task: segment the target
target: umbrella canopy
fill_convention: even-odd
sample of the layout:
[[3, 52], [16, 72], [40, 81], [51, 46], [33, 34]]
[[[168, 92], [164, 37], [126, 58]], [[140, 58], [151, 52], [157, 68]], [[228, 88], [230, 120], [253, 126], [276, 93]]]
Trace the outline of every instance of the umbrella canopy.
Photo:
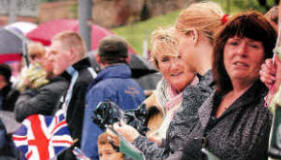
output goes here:
[[21, 21], [23, 22], [17, 22], [6, 25], [5, 28], [10, 28], [19, 30], [21, 33], [25, 34], [36, 28], [37, 26], [36, 24], [29, 22], [25, 22]]
[[[33, 30], [26, 34], [27, 37], [32, 40], [41, 42], [42, 44], [47, 45], [47, 46], [51, 44], [51, 39], [52, 39], [54, 35], [63, 31], [73, 31], [78, 32], [79, 30], [79, 21], [74, 19], [59, 19], [57, 20], [53, 20], [39, 25]], [[92, 33], [91, 35], [92, 39], [91, 46], [92, 46], [91, 50], [95, 50], [98, 48], [98, 44], [100, 40], [104, 37], [108, 35], [112, 35], [113, 33], [106, 29], [100, 26], [92, 24]], [[134, 49], [129, 48], [130, 52], [135, 53]]]
[[10, 29], [4, 28], [0, 28], [0, 63], [3, 63], [9, 61], [19, 60], [21, 59], [21, 55], [23, 52], [23, 44], [25, 40], [23, 35], [22, 34]]
[[[158, 72], [151, 64], [142, 57], [137, 55], [131, 54], [130, 55], [131, 57], [129, 65], [132, 71], [132, 77], [135, 78], [139, 78], [141, 77], [149, 74]], [[91, 60], [91, 64], [93, 68], [97, 71], [101, 70], [100, 69], [98, 63], [97, 63], [95, 58], [95, 54], [97, 54], [97, 51], [92, 51], [87, 53], [88, 57], [89, 56]]]
[[[146, 61], [143, 57], [132, 54], [130, 54], [131, 58], [129, 65], [132, 71], [132, 78], [133, 78], [140, 84], [143, 89], [148, 90], [152, 90], [156, 89], [157, 84], [161, 78], [162, 76], [150, 63]], [[98, 52], [95, 51], [92, 51], [87, 54], [90, 58], [92, 67], [98, 72], [100, 71], [100, 68], [96, 60], [94, 55]]]
[[138, 78], [148, 74], [158, 72], [149, 62], [142, 57], [137, 55], [131, 55], [131, 59], [129, 65], [132, 70], [132, 76], [136, 78]]

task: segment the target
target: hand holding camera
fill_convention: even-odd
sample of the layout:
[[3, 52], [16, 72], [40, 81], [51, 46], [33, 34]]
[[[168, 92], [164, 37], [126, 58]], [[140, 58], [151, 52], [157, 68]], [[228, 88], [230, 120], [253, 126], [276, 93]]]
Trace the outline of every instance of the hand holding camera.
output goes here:
[[144, 104], [140, 105], [137, 109], [133, 110], [122, 111], [119, 106], [112, 102], [112, 101], [106, 100], [108, 101], [100, 102], [99, 104], [95, 110], [94, 111], [93, 122], [97, 124], [101, 129], [105, 129], [108, 125], [112, 125], [116, 122], [120, 122], [122, 121], [127, 124], [135, 128], [140, 134], [145, 135], [145, 134], [148, 130], [147, 125], [147, 120], [148, 112], [145, 105]]

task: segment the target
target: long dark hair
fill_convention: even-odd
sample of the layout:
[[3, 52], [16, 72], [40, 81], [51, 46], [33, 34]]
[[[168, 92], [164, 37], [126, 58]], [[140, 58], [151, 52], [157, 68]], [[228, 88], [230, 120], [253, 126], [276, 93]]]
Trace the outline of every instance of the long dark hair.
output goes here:
[[215, 40], [213, 54], [213, 76], [216, 83], [217, 88], [216, 90], [221, 93], [225, 93], [233, 89], [231, 81], [229, 76], [226, 71], [223, 61], [223, 53], [225, 45], [228, 39], [237, 36], [241, 38], [246, 37], [258, 41], [262, 42], [264, 49], [264, 59], [273, 57], [273, 50], [277, 36], [276, 31], [271, 24], [261, 13], [254, 11], [248, 11], [246, 12], [240, 13], [235, 16], [228, 21], [215, 36]]

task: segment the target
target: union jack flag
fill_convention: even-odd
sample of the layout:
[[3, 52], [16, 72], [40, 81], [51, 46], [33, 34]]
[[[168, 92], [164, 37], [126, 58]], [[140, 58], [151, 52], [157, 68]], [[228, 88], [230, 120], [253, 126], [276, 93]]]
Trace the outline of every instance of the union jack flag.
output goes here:
[[46, 116], [35, 114], [37, 115], [32, 115], [27, 118], [22, 122], [22, 126], [13, 134], [13, 140], [16, 146], [25, 154], [25, 158], [29, 160], [48, 160], [54, 157], [61, 152], [72, 145], [73, 141], [70, 135], [65, 118], [63, 111], [58, 111], [55, 116]]

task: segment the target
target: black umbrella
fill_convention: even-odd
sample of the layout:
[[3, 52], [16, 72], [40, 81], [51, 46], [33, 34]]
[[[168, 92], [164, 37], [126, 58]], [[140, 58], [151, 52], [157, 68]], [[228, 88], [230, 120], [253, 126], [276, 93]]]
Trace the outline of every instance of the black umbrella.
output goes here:
[[137, 78], [139, 78], [146, 75], [153, 73], [158, 72], [149, 62], [142, 57], [140, 56], [131, 54], [131, 59], [129, 65], [132, 71], [132, 77]]
[[[159, 80], [161, 79], [162, 75], [147, 61], [143, 58], [143, 57], [132, 54], [130, 54], [131, 58], [130, 64], [129, 65], [132, 71], [132, 77], [140, 84], [143, 89], [148, 90], [154, 90], [156, 87]], [[98, 72], [100, 71], [100, 68], [96, 60], [94, 55], [95, 55], [97, 51], [90, 51], [92, 52], [88, 52], [87, 56], [88, 55], [91, 61], [91, 64], [95, 71]]]
[[[132, 71], [132, 77], [135, 78], [139, 78], [141, 77], [149, 74], [158, 72], [151, 64], [142, 57], [137, 55], [131, 54], [130, 53], [131, 59], [129, 65]], [[90, 57], [93, 68], [98, 72], [100, 69], [98, 63], [97, 63], [94, 55], [95, 55], [97, 51], [92, 51], [87, 54]]]

